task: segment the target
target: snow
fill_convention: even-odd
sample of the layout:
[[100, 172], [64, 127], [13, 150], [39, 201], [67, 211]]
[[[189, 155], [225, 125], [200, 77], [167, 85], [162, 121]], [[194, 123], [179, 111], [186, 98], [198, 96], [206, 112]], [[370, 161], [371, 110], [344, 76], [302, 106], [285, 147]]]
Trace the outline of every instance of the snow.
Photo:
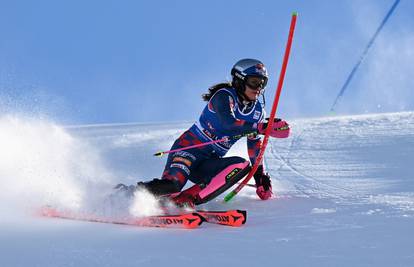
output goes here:
[[[132, 184], [140, 180], [148, 180], [161, 174], [165, 159], [151, 156], [158, 151], [168, 149], [176, 137], [192, 123], [92, 125], [61, 127], [45, 120], [6, 115], [0, 116], [0, 184], [2, 191], [0, 198], [0, 266], [185, 266], [189, 265], [206, 266], [224, 265], [255, 266], [265, 264], [269, 266], [414, 266], [414, 183], [413, 170], [414, 146], [414, 112], [299, 119], [291, 121], [292, 135], [287, 139], [271, 139], [266, 154], [265, 162], [272, 177], [275, 197], [268, 201], [260, 201], [252, 188], [244, 188], [232, 202], [224, 204], [220, 198], [202, 207], [209, 209], [246, 209], [248, 213], [247, 224], [239, 229], [206, 224], [195, 230], [144, 228], [43, 218], [34, 215], [33, 211], [41, 205], [50, 204], [73, 209], [85, 209], [109, 213], [115, 216], [118, 212], [139, 215], [156, 213], [159, 209], [149, 195], [141, 194], [131, 203], [123, 203], [118, 207], [101, 207], [109, 204], [104, 200], [111, 186], [119, 182]], [[240, 141], [231, 151], [231, 155], [247, 155], [244, 142]]]

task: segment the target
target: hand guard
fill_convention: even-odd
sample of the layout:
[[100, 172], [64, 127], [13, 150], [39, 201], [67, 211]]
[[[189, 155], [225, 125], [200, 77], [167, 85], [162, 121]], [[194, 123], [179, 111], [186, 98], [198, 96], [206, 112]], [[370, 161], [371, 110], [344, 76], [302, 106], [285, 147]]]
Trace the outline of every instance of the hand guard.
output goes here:
[[[285, 121], [275, 117], [272, 129], [270, 132], [270, 136], [277, 138], [286, 138], [288, 137], [290, 133], [290, 129], [289, 124]], [[266, 119], [265, 122], [258, 123], [258, 133], [261, 134], [265, 134], [266, 129], [268, 125], [268, 119]]]
[[260, 199], [265, 200], [266, 200], [272, 197], [273, 193], [272, 192], [271, 179], [269, 175], [270, 174], [264, 173], [263, 167], [261, 164], [258, 169], [254, 175], [254, 177], [256, 184], [257, 190], [256, 188], [256, 193], [259, 197]]

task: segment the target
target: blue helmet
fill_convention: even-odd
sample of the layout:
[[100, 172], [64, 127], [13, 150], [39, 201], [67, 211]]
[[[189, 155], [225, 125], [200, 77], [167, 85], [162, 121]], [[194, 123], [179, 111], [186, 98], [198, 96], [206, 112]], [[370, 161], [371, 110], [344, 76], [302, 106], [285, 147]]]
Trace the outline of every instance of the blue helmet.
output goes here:
[[254, 59], [242, 59], [237, 62], [233, 67], [231, 71], [231, 76], [232, 74], [233, 79], [240, 80], [244, 83], [246, 80], [246, 78], [250, 76], [259, 77], [263, 79], [263, 88], [265, 88], [268, 80], [268, 74], [266, 69], [264, 65], [261, 61]]

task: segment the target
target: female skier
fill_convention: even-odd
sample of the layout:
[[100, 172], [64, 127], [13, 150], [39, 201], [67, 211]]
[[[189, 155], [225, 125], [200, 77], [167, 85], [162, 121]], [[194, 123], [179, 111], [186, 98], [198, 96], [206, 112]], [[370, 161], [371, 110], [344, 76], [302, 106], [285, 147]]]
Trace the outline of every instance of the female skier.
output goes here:
[[[232, 81], [227, 83], [220, 83], [213, 86], [202, 97], [207, 103], [199, 119], [175, 141], [171, 149], [173, 150], [225, 138], [225, 141], [169, 154], [161, 179], [157, 179], [147, 182], [138, 182], [136, 186], [126, 186], [120, 183], [116, 188], [132, 192], [142, 187], [158, 197], [167, 195], [179, 206], [192, 206], [206, 202], [217, 196], [242, 179], [251, 169], [249, 162], [240, 157], [224, 157], [233, 144], [243, 137], [247, 135], [247, 144], [250, 163], [254, 164], [259, 153], [262, 142], [262, 137], [267, 127], [264, 106], [259, 100], [259, 96], [263, 94], [268, 80], [268, 73], [263, 63], [255, 59], [242, 59], [235, 64], [231, 71]], [[271, 179], [262, 162], [254, 175], [257, 195], [263, 200], [269, 199], [272, 195]], [[290, 128], [284, 120], [276, 119], [271, 130], [270, 136], [278, 138], [285, 138], [289, 136]], [[181, 192], [184, 186], [188, 180], [192, 181], [195, 185]]]

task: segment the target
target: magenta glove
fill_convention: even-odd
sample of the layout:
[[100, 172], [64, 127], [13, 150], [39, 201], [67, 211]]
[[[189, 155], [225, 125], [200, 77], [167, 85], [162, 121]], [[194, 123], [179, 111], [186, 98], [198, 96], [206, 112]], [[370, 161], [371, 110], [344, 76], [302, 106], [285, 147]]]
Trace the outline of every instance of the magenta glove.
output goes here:
[[254, 175], [254, 177], [256, 184], [256, 188], [257, 186], [256, 192], [260, 199], [265, 200], [266, 200], [272, 197], [273, 193], [272, 192], [271, 180], [269, 174], [265, 173], [264, 173], [262, 164], [258, 169]]
[[263, 186], [259, 186], [256, 190], [256, 194], [258, 195], [260, 199], [265, 200], [267, 200], [272, 197], [273, 194], [271, 190], [271, 188], [270, 186], [270, 190], [265, 190]]
[[[274, 121], [272, 129], [270, 132], [270, 136], [277, 138], [286, 138], [288, 137], [290, 133], [290, 129], [289, 124], [285, 121], [278, 118], [277, 117]], [[258, 123], [258, 133], [261, 134], [265, 134], [266, 129], [268, 125], [268, 121], [264, 122]]]

